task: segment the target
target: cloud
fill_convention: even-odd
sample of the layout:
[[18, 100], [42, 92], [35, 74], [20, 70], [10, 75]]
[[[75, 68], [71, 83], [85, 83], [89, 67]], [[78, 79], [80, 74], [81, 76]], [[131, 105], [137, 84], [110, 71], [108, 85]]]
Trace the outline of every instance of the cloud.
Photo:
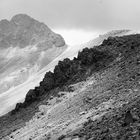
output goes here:
[[140, 13], [140, 7], [139, 9], [140, 1], [138, 0], [0, 0], [0, 17], [1, 19], [6, 18], [10, 18], [14, 15], [20, 13], [25, 13], [31, 16], [36, 19], [44, 22], [49, 26], [53, 28], [72, 28], [90, 30], [102, 30], [115, 29], [122, 28], [139, 29], [140, 21], [139, 17]]

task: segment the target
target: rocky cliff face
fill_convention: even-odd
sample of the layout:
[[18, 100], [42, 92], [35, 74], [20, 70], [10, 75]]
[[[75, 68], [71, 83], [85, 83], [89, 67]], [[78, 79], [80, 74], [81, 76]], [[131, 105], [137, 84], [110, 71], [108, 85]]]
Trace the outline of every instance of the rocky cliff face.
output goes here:
[[0, 21], [0, 94], [11, 88], [23, 83], [24, 82], [28, 79], [30, 78], [30, 76], [35, 74], [48, 64], [50, 62], [64, 51], [66, 47], [64, 39], [58, 34], [56, 34], [43, 23], [40, 22], [34, 19], [27, 15], [23, 14], [18, 14], [20, 15], [16, 15], [9, 21], [5, 19]]

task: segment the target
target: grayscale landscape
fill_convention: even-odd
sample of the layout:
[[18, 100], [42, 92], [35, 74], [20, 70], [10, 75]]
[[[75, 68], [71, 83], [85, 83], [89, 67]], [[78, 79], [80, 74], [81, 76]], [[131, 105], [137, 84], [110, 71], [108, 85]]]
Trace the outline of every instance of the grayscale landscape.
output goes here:
[[140, 12], [138, 4], [140, 4], [138, 0], [133, 1], [131, 0], [88, 0], [90, 1], [79, 0], [75, 1], [63, 0], [58, 1], [54, 0], [40, 0], [35, 1], [31, 0], [27, 1], [21, 0], [0, 0], [0, 139], [3, 140], [140, 140], [140, 49], [139, 18]]

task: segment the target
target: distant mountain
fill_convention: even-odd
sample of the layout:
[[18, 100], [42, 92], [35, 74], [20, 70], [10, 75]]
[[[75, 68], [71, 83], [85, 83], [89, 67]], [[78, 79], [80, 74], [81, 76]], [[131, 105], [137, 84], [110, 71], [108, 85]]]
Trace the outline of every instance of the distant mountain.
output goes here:
[[48, 48], [53, 46], [60, 47], [65, 45], [65, 43], [63, 39], [60, 35], [56, 34], [49, 29], [44, 23], [39, 22], [36, 20], [32, 18], [27, 15], [23, 14], [18, 14], [20, 15], [15, 15], [10, 21], [6, 20], [1, 20], [0, 23], [0, 48], [17, 47], [23, 48], [30, 45], [35, 45], [39, 48]]
[[55, 58], [61, 54], [66, 48], [65, 42], [63, 38], [58, 34], [55, 33], [48, 28], [47, 25], [36, 20], [27, 15], [23, 14], [20, 14], [16, 15], [9, 21], [5, 19], [0, 21], [0, 94], [6, 91], [11, 88], [23, 83], [24, 82], [28, 79], [35, 74]]

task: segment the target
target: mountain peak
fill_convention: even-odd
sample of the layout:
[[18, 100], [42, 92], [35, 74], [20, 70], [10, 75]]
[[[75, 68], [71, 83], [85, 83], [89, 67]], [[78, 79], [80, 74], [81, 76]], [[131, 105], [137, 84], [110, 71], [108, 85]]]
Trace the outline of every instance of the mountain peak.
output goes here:
[[20, 47], [24, 48], [24, 47], [32, 45], [36, 45], [38, 47], [49, 48], [53, 46], [60, 47], [65, 45], [65, 42], [63, 38], [59, 35], [54, 33], [48, 26], [43, 23], [40, 22], [25, 14], [18, 14], [14, 16], [13, 16], [10, 21], [9, 21], [5, 19], [0, 21], [0, 48], [7, 48], [11, 46], [14, 47]]
[[11, 22], [13, 22], [17, 25], [21, 25], [25, 26], [29, 25], [34, 22], [35, 22], [35, 19], [34, 19], [29, 16], [25, 14], [18, 14], [14, 16], [13, 16], [11, 20]]
[[12, 17], [11, 20], [17, 19], [20, 18], [27, 18], [31, 19], [31, 17], [29, 15], [21, 13], [22, 14], [17, 14]]

